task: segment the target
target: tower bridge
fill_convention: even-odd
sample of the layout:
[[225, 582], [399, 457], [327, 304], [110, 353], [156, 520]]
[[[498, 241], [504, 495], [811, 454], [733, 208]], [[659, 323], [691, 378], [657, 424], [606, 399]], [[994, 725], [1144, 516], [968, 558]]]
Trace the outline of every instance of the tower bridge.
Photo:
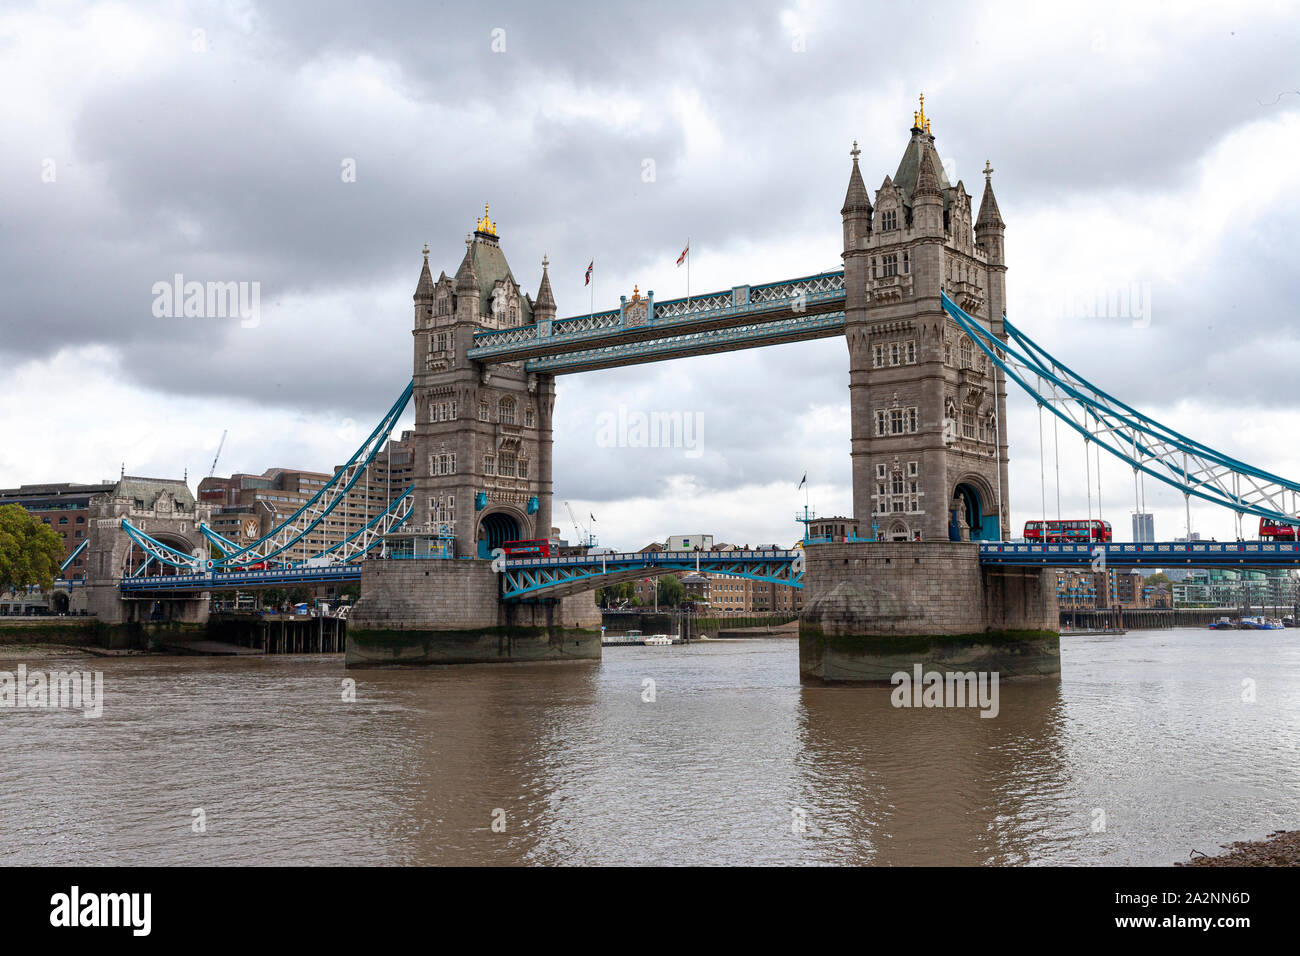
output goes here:
[[[1092, 547], [1009, 545], [1007, 385], [1011, 381], [1082, 436], [1135, 470], [1236, 512], [1293, 523], [1300, 485], [1222, 455], [1124, 405], [1045, 352], [1007, 319], [1003, 222], [987, 162], [978, 208], [963, 182], [947, 180], [924, 109], [917, 111], [898, 167], [869, 193], [854, 144], [841, 217], [842, 266], [806, 276], [744, 284], [703, 295], [659, 301], [635, 288], [613, 309], [559, 318], [544, 257], [536, 296], [524, 291], [508, 263], [487, 206], [453, 275], [432, 276], [427, 245], [413, 298], [413, 377], [367, 440], [313, 499], [261, 539], [240, 548], [199, 522], [203, 550], [194, 550], [194, 535], [161, 539], [141, 516], [124, 514], [89, 547], [92, 568], [121, 569], [123, 555], [96, 563], [95, 555], [113, 547], [144, 558], [136, 572], [110, 582], [118, 599], [146, 593], [187, 599], [225, 585], [361, 579], [361, 595], [349, 623], [348, 664], [595, 659], [600, 653], [593, 588], [635, 576], [695, 568], [804, 587], [800, 674], [813, 681], [879, 680], [909, 661], [997, 669], [1006, 676], [1060, 673], [1055, 590], [1043, 569], [1097, 560]], [[564, 374], [841, 335], [848, 355], [853, 516], [879, 529], [879, 540], [808, 544], [794, 552], [593, 555], [511, 560], [500, 554], [504, 541], [550, 536], [556, 377]], [[410, 490], [347, 542], [296, 566], [283, 557], [335, 509], [409, 406], [414, 406], [414, 477]], [[1249, 549], [1111, 545], [1102, 554], [1114, 564], [1300, 564], [1296, 545]]]

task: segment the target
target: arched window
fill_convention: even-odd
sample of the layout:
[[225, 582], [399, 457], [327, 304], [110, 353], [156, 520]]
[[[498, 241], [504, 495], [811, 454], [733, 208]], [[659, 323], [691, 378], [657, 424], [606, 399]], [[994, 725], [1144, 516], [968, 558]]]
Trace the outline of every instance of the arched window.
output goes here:
[[963, 336], [961, 340], [959, 348], [960, 358], [960, 368], [965, 369], [970, 369], [973, 367], [972, 344], [968, 337]]
[[500, 400], [498, 406], [498, 422], [502, 424], [509, 424], [513, 425], [515, 422], [515, 403], [513, 399], [507, 397]]

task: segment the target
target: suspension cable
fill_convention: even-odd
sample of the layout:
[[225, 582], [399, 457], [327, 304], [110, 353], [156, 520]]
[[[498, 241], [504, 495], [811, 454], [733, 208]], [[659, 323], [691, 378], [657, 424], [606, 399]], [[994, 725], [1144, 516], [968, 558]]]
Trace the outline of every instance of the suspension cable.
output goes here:
[[1040, 458], [1040, 487], [1043, 527], [1045, 532], [1047, 527], [1045, 489], [1045, 477], [1043, 443], [1042, 412], [1043, 407], [1041, 402], [1037, 405], [1038, 413], [1038, 426]]

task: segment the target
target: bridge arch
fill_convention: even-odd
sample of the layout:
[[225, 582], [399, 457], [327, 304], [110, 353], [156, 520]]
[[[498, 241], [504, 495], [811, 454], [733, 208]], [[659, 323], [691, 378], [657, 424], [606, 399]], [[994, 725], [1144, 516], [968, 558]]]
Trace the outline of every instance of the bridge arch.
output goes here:
[[493, 550], [502, 547], [504, 542], [524, 537], [522, 529], [527, 525], [522, 515], [513, 508], [499, 508], [485, 512], [480, 518], [476, 537], [478, 544], [478, 556], [482, 558], [490, 557]]
[[884, 536], [887, 541], [910, 541], [912, 538], [911, 530], [906, 521], [900, 518], [895, 518], [890, 522]]
[[997, 497], [984, 478], [975, 474], [968, 474], [961, 477], [954, 485], [949, 504], [949, 540], [995, 541], [1001, 538], [997, 510]]

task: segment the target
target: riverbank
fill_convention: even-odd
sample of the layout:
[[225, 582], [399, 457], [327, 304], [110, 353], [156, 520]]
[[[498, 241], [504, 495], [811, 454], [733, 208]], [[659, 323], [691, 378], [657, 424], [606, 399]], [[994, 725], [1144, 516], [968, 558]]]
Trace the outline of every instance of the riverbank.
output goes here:
[[1287, 831], [1277, 831], [1260, 840], [1235, 842], [1222, 847], [1226, 852], [1215, 855], [1197, 855], [1188, 860], [1177, 862], [1176, 866], [1223, 867], [1242, 867], [1300, 866], [1300, 830]]

